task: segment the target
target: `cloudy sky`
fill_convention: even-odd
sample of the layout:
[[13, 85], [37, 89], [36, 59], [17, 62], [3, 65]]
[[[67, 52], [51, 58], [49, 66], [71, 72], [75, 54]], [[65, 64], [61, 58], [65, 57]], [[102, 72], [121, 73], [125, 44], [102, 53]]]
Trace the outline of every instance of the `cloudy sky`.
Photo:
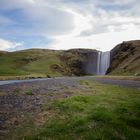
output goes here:
[[6, 50], [10, 51], [17, 50], [32, 48], [38, 48], [59, 49], [82, 48], [87, 48], [96, 49], [100, 50], [105, 51], [112, 49], [115, 45], [123, 41], [140, 39], [140, 4], [139, 0], [0, 0], [0, 50]]

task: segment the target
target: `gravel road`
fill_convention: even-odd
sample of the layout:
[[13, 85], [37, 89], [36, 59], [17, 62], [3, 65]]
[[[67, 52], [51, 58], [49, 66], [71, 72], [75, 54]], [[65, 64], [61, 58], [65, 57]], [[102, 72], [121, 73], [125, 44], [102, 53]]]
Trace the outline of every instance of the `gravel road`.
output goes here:
[[93, 78], [94, 80], [104, 84], [109, 84], [122, 86], [126, 87], [139, 88], [140, 88], [140, 81], [126, 80], [120, 80], [116, 79], [118, 80], [114, 79], [100, 78]]
[[23, 80], [12, 80], [0, 81], [0, 86], [3, 85], [7, 85], [12, 84], [12, 85], [17, 83], [21, 83], [40, 82], [40, 81], [43, 82], [47, 82], [45, 81], [52, 83], [54, 80], [57, 83], [61, 83], [61, 81], [64, 82], [65, 80], [65, 83], [69, 83], [69, 80], [75, 80], [73, 81], [80, 80], [92, 80], [97, 81], [101, 83], [108, 84], [123, 86], [129, 87], [140, 88], [140, 81], [126, 80], [110, 79], [106, 78], [102, 78], [98, 77], [98, 78], [94, 76], [85, 76], [83, 77], [66, 77], [50, 78], [35, 79]]

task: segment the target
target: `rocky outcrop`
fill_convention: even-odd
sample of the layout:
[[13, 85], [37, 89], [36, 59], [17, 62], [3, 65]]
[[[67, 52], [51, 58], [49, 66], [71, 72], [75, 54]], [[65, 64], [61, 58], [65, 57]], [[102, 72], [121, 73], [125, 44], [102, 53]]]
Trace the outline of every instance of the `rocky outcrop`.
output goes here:
[[64, 65], [64, 69], [66, 70], [66, 74], [69, 75], [79, 75], [77, 76], [83, 75], [87, 75], [96, 74], [97, 70], [97, 65], [98, 51], [89, 49], [70, 49], [72, 50], [64, 51], [64, 52], [60, 54], [60, 60], [63, 61]]
[[124, 42], [118, 45], [113, 49], [111, 51], [111, 59], [110, 66], [107, 72], [109, 74], [113, 74], [134, 75], [137, 73], [140, 73], [140, 40], [136, 40], [134, 41], [130, 41]]

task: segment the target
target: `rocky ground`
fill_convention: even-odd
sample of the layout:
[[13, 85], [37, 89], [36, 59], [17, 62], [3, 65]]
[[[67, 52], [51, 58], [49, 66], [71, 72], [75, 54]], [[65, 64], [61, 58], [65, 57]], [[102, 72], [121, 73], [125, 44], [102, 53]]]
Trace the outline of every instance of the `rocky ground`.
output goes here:
[[[67, 92], [67, 89], [74, 89], [79, 87], [79, 85], [75, 81], [71, 79], [67, 80], [63, 79], [49, 79], [47, 80], [30, 82], [18, 83], [9, 84], [0, 86], [0, 136], [2, 136], [8, 133], [9, 129], [10, 127], [10, 129], [14, 128], [20, 124], [20, 122], [23, 122], [25, 117], [28, 113], [31, 115], [41, 111], [41, 108], [44, 102], [46, 102], [55, 98], [65, 98], [71, 95], [71, 92]], [[52, 94], [55, 94], [55, 96], [52, 96]]]
[[[23, 122], [26, 115], [33, 115], [41, 111], [42, 109], [42, 105], [46, 102], [50, 100], [54, 100], [56, 98], [67, 98], [67, 97], [72, 95], [74, 93], [70, 91], [75, 89], [82, 88], [78, 83], [77, 80], [95, 80], [102, 83], [112, 84], [131, 87], [140, 88], [140, 81], [119, 80], [106, 79], [102, 78], [88, 77], [78, 77], [68, 78], [64, 77], [66, 78], [56, 78], [58, 79], [53, 78], [44, 80], [30, 81], [31, 82], [26, 81], [19, 83], [14, 83], [8, 84], [4, 83], [5, 85], [0, 84], [0, 134], [1, 138], [6, 135], [9, 131], [9, 129], [11, 129], [15, 128], [22, 122]], [[52, 95], [55, 94], [55, 96]]]

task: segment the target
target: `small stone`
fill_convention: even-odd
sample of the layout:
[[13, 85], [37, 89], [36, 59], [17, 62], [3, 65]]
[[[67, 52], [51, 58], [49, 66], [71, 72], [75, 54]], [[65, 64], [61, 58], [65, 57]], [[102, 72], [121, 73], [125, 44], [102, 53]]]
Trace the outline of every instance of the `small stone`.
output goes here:
[[139, 73], [135, 73], [135, 76], [140, 76], [140, 74]]

